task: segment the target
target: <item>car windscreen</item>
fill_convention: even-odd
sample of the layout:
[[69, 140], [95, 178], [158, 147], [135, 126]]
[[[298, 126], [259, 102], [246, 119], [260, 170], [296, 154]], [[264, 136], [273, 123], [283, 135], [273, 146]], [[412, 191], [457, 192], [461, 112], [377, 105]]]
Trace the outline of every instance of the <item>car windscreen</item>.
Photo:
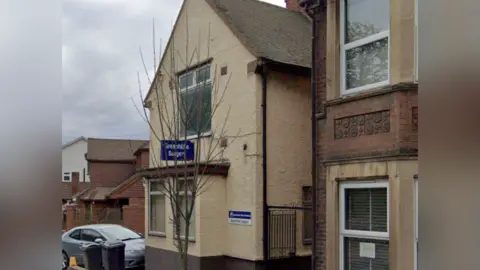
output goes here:
[[139, 239], [143, 237], [139, 234], [127, 228], [119, 226], [107, 226], [109, 227], [104, 227], [98, 230], [100, 231], [109, 239], [107, 240], [116, 241], [120, 240], [122, 241], [126, 241], [130, 240]]

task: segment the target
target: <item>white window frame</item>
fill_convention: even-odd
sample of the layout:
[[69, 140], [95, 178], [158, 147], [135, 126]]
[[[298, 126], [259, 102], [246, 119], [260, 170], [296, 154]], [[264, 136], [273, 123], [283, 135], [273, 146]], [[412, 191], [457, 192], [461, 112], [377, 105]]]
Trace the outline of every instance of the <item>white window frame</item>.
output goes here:
[[[196, 237], [195, 238], [196, 232], [196, 208], [197, 204], [195, 203], [192, 215], [190, 222], [190, 225], [192, 225], [191, 223], [192, 217], [195, 221], [193, 231], [193, 235], [191, 235], [188, 237], [188, 241], [195, 241]], [[177, 181], [184, 181], [188, 182], [190, 181], [194, 181], [194, 178], [189, 177], [185, 179], [184, 178], [180, 179], [177, 179]], [[178, 192], [179, 196], [185, 197], [185, 191], [183, 190]], [[187, 196], [192, 196], [192, 192], [187, 189]], [[173, 229], [173, 233], [174, 239], [176, 239], [175, 230], [175, 226]], [[185, 240], [185, 236], [184, 235], [180, 235], [180, 239]], [[182, 221], [184, 221], [183, 218]], [[182, 231], [181, 234], [183, 233]]]
[[[167, 197], [162, 191], [151, 191], [151, 188], [152, 182], [159, 182], [162, 180], [152, 180], [148, 181], [148, 231], [149, 235], [159, 236], [164, 237], [166, 237], [167, 215], [166, 211]], [[165, 232], [155, 231], [152, 230], [151, 225], [152, 222], [151, 217], [152, 219], [151, 210], [151, 199], [152, 195], [155, 196], [163, 196], [165, 201], [164, 206], [165, 204], [165, 208], [163, 212], [165, 216], [165, 224], [164, 229], [165, 227]]]
[[419, 210], [418, 203], [418, 178], [414, 178], [414, 223], [415, 221], [414, 228], [414, 238], [415, 236], [414, 243], [414, 269], [417, 270], [418, 268], [418, 221], [419, 213], [418, 215]]
[[[198, 86], [212, 84], [211, 73], [211, 65], [212, 64], [209, 63], [202, 65], [188, 71], [178, 76], [178, 80], [180, 91], [180, 95], [183, 93], [194, 90], [196, 90]], [[204, 83], [202, 83], [198, 84], [196, 80], [197, 71], [207, 66], [210, 71], [210, 75]], [[180, 83], [181, 79], [189, 75], [192, 74], [192, 77], [193, 85], [189, 86], [187, 81], [187, 87], [183, 88], [180, 88]], [[190, 135], [185, 138], [183, 136], [179, 136], [186, 140], [195, 139], [198, 137], [196, 134], [192, 135]], [[199, 137], [204, 137], [209, 136], [213, 133], [210, 129], [209, 131], [202, 133]], [[212, 121], [212, 117], [210, 115], [210, 121]], [[212, 90], [212, 95], [213, 93], [213, 88]]]
[[[340, 55], [341, 85], [341, 95], [348, 95], [384, 86], [390, 84], [390, 52], [391, 48], [390, 27], [391, 27], [389, 22], [389, 29], [367, 37], [345, 44], [345, 29], [346, 25], [345, 6], [345, 0], [340, 0]], [[356, 48], [383, 39], [387, 37], [388, 43], [388, 70], [387, 72], [388, 76], [387, 80], [350, 89], [346, 90], [346, 67], [347, 69], [346, 60], [346, 52], [351, 49]], [[389, 0], [380, 0], [383, 1], [391, 1]]]
[[[340, 226], [339, 235], [339, 269], [344, 269], [344, 239], [350, 237], [365, 239], [381, 240], [385, 240], [389, 241], [390, 203], [389, 188], [389, 184], [388, 180], [379, 180], [375, 181], [360, 181], [340, 183], [339, 198], [339, 221]], [[345, 229], [345, 190], [350, 189], [364, 189], [367, 188], [387, 188], [387, 232], [373, 232], [369, 231], [349, 230]]]
[[[63, 172], [62, 177], [62, 182], [69, 183], [73, 182], [72, 181], [72, 173], [70, 172]], [[69, 180], [65, 180], [65, 176], [68, 176], [69, 178]]]

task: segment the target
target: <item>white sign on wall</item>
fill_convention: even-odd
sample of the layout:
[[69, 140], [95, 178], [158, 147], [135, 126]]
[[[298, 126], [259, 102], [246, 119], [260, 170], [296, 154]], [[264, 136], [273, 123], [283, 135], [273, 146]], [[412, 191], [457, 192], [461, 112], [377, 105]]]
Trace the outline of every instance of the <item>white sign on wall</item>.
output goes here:
[[229, 214], [228, 219], [230, 224], [240, 225], [249, 226], [251, 225], [251, 212], [241, 211], [229, 211]]
[[364, 257], [368, 258], [375, 259], [375, 244], [371, 243], [360, 243], [360, 257]]

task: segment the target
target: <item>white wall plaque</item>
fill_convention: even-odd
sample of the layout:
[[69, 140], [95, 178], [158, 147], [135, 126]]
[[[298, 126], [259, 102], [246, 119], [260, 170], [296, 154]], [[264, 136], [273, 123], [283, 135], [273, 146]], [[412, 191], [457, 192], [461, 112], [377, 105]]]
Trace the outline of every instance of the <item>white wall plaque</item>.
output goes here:
[[368, 258], [375, 259], [375, 244], [371, 243], [360, 243], [360, 257], [364, 257]]

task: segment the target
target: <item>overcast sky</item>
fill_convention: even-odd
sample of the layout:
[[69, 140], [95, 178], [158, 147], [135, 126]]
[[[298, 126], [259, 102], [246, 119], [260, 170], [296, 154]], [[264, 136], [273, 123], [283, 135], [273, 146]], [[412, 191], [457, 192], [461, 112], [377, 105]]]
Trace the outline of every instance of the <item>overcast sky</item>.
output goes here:
[[[152, 22], [155, 18], [157, 38], [165, 44], [168, 39], [172, 25], [178, 14], [182, 0], [63, 0], [63, 82], [62, 139], [63, 143], [80, 136], [91, 137], [135, 139], [148, 139], [148, 127], [136, 109], [132, 98], [141, 110], [136, 71], [140, 71], [143, 89], [148, 87], [139, 52], [141, 46], [151, 73], [153, 69], [152, 44]], [[278, 5], [285, 6], [284, 0], [263, 0]]]

